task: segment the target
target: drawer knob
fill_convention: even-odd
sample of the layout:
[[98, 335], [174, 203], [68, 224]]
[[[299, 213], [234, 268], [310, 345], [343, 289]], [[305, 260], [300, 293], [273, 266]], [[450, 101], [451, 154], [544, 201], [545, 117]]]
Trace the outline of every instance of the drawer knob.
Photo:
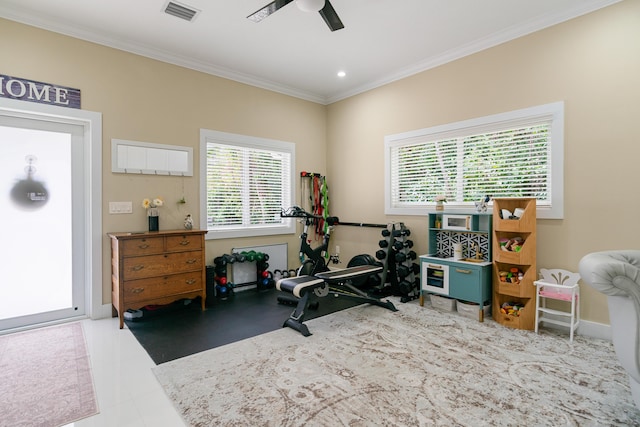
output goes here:
[[186, 284], [191, 285], [195, 284], [196, 282], [196, 280], [194, 279], [187, 279], [186, 282]]
[[139, 246], [140, 249], [145, 249], [149, 248], [149, 245], [145, 243], [140, 245]]
[[198, 260], [195, 258], [194, 258], [187, 260], [186, 263], [189, 264], [193, 264], [197, 262]]
[[138, 294], [144, 291], [144, 288], [135, 288], [131, 290], [131, 293]]
[[180, 245], [185, 246], [190, 244], [190, 241], [188, 240], [184, 240], [180, 242]]
[[471, 274], [471, 271], [469, 270], [465, 270], [456, 268], [456, 272], [466, 274]]
[[143, 269], [144, 267], [144, 265], [136, 265], [132, 267], [132, 270], [135, 271], [139, 271]]

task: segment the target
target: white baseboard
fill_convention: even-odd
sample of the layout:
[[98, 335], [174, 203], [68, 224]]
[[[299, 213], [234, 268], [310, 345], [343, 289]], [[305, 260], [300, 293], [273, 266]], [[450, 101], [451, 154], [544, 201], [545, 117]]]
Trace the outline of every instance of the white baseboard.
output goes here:
[[[575, 334], [596, 339], [601, 339], [611, 341], [612, 337], [611, 329], [609, 325], [588, 321], [581, 319]], [[562, 330], [569, 331], [568, 327], [553, 324], [542, 321], [540, 326], [561, 331]]]
[[91, 313], [91, 314], [90, 318], [94, 320], [108, 318], [112, 317], [112, 304], [108, 303], [110, 304], [104, 304], [99, 307], [95, 312]]
[[611, 341], [612, 339], [611, 327], [608, 325], [589, 321], [581, 320], [577, 330], [577, 333], [584, 336]]

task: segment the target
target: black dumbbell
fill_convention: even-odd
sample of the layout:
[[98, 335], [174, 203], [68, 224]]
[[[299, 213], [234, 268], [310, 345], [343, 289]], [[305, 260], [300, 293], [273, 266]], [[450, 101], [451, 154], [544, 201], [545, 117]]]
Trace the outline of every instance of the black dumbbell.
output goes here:
[[389, 246], [389, 242], [387, 240], [383, 239], [378, 242], [380, 248], [385, 248]]
[[403, 279], [410, 275], [411, 273], [410, 267], [409, 267], [405, 265], [399, 265], [397, 268], [397, 272], [399, 277], [402, 279]]
[[377, 250], [379, 251], [376, 251], [375, 255], [378, 260], [382, 260], [386, 258], [386, 251], [382, 250]]
[[410, 281], [404, 280], [398, 284], [399, 289], [402, 294], [409, 294], [413, 289], [414, 285]]
[[415, 263], [413, 263], [411, 267], [414, 274], [418, 274], [420, 271], [420, 265]]
[[394, 242], [394, 248], [399, 251], [405, 248], [409, 248], [413, 247], [413, 242], [410, 240], [403, 242], [398, 240]]
[[401, 230], [395, 230], [393, 234], [394, 236], [395, 237], [410, 236], [410, 233], [411, 234], [409, 229], [403, 229]]
[[391, 232], [387, 229], [383, 229], [381, 233], [383, 237], [389, 237], [391, 234]]
[[375, 287], [380, 286], [381, 282], [381, 276], [378, 274], [373, 274], [375, 275], [371, 275], [367, 280], [367, 285], [371, 287]]
[[228, 254], [224, 254], [222, 257], [228, 264], [232, 264], [236, 262], [236, 257], [233, 255]]

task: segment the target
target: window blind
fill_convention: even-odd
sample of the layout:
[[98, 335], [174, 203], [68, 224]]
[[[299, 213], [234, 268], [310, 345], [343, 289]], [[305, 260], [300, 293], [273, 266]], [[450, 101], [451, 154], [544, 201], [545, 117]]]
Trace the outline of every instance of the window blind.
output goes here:
[[447, 209], [471, 207], [486, 195], [503, 198], [514, 197], [536, 197], [539, 217], [562, 217], [563, 107], [562, 102], [532, 108], [385, 137], [386, 161], [386, 212], [397, 214], [423, 213], [425, 208], [433, 208], [437, 196], [444, 195], [447, 202]]
[[209, 142], [207, 146], [207, 192], [206, 209], [209, 228], [219, 229], [224, 228], [248, 228], [282, 224], [284, 220], [280, 216], [281, 208], [290, 205], [291, 154], [286, 152], [252, 147]]
[[548, 160], [550, 156], [548, 138], [550, 121], [533, 126], [521, 127], [494, 132], [467, 135], [452, 139], [432, 140], [394, 147], [391, 152], [392, 202], [395, 207], [433, 202], [437, 195], [445, 195], [447, 202], [471, 202], [479, 200], [483, 195], [491, 195], [495, 197], [536, 197], [541, 204], [549, 203], [547, 196], [550, 190]]

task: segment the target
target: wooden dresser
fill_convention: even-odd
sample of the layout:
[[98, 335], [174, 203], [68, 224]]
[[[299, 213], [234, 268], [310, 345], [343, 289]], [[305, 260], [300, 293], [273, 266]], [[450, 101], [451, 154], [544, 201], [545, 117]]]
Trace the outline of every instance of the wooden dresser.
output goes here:
[[168, 231], [134, 233], [107, 233], [111, 239], [112, 257], [112, 293], [113, 315], [119, 317], [119, 325], [122, 330], [124, 323], [124, 312], [129, 309], [139, 309], [144, 306], [169, 304], [179, 299], [201, 297], [202, 310], [205, 310], [206, 290], [206, 276], [204, 235], [208, 231], [194, 230], [168, 230]]

